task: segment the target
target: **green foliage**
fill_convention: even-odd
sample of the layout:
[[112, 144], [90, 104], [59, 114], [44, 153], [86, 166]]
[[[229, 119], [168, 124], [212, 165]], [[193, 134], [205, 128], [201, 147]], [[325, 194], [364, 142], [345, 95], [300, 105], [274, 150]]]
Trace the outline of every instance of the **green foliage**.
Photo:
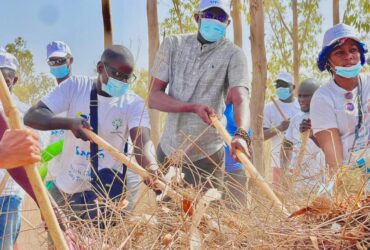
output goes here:
[[[163, 22], [162, 22], [160, 26], [162, 34], [168, 35], [186, 33], [195, 33], [197, 30], [197, 25], [195, 21], [193, 16], [197, 11], [199, 0], [190, 0], [184, 1], [176, 0], [172, 0], [172, 7], [169, 12], [169, 17], [165, 18]], [[182, 28], [182, 33], [181, 31]]]
[[347, 0], [346, 10], [345, 11], [343, 17], [343, 22], [349, 25], [353, 26], [362, 34], [364, 38], [369, 35], [370, 29], [370, 1], [368, 0], [357, 0], [355, 1], [351, 0]]
[[[266, 47], [268, 62], [268, 91], [270, 95], [274, 92], [273, 83], [275, 78], [280, 71], [286, 71], [293, 74], [293, 40], [292, 33], [293, 25], [292, 18], [291, 1], [284, 1], [270, 0], [266, 2], [266, 14], [270, 27], [270, 34], [267, 40], [267, 49]], [[298, 43], [300, 62], [300, 77], [302, 80], [306, 78], [311, 77], [318, 79], [322, 79], [326, 75], [319, 72], [316, 66], [316, 58], [319, 52], [319, 46], [316, 38], [317, 34], [321, 33], [321, 25], [324, 19], [319, 12], [320, 0], [307, 0], [305, 1], [298, 1]]]
[[27, 49], [26, 42], [23, 38], [19, 37], [15, 39], [14, 43], [10, 43], [5, 46], [6, 51], [14, 55], [18, 59], [20, 66], [17, 73], [19, 79], [16, 85], [14, 86], [13, 91], [22, 102], [30, 104], [34, 104], [50, 91], [56, 86], [55, 80], [45, 74], [36, 74], [34, 71], [33, 55], [30, 50]]
[[148, 78], [149, 74], [147, 70], [141, 69], [139, 69], [135, 74], [137, 77], [136, 81], [132, 84], [131, 89], [134, 92], [145, 100], [147, 99], [148, 95]]

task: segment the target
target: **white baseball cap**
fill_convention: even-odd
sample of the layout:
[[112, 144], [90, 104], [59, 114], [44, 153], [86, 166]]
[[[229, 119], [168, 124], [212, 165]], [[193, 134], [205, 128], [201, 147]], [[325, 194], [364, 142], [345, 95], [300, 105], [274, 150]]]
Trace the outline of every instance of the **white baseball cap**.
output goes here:
[[65, 57], [68, 55], [72, 55], [71, 51], [68, 45], [65, 43], [61, 41], [51, 41], [47, 46], [47, 58], [54, 57]]
[[9, 53], [7, 53], [5, 49], [1, 47], [0, 48], [0, 68], [6, 68], [13, 69], [11, 70], [17, 71], [18, 67], [19, 67], [19, 63], [16, 57], [13, 55]]
[[288, 83], [292, 85], [294, 85], [294, 81], [292, 75], [287, 72], [280, 72], [276, 78], [276, 82], [277, 80], [281, 80]]
[[230, 0], [200, 0], [198, 9], [199, 11], [203, 11], [210, 8], [215, 7], [222, 9], [229, 17], [230, 15], [230, 4], [231, 6]]

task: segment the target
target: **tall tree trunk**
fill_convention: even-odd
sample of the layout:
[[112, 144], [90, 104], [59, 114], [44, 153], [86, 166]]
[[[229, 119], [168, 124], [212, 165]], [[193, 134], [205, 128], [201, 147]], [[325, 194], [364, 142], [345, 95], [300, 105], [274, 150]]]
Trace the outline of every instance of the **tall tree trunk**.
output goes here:
[[339, 3], [339, 0], [333, 0], [333, 25], [335, 25], [339, 23], [340, 21]]
[[264, 24], [264, 14], [263, 1], [259, 0], [250, 0], [250, 17], [251, 21], [250, 26], [250, 33], [253, 74], [252, 81], [251, 110], [251, 116], [253, 135], [254, 164], [263, 177], [266, 173], [263, 156], [263, 143], [264, 139], [263, 132], [263, 117], [265, 96], [267, 76], [267, 67], [265, 46], [264, 35], [265, 37]]
[[293, 24], [292, 32], [293, 38], [293, 70], [294, 82], [296, 86], [296, 92], [297, 94], [298, 87], [300, 81], [299, 77], [300, 61], [299, 50], [298, 43], [299, 45], [298, 30], [298, 13], [297, 0], [292, 0]]
[[[149, 70], [152, 68], [153, 64], [159, 44], [159, 29], [158, 25], [157, 6], [157, 0], [147, 0], [147, 16], [148, 28], [149, 50]], [[153, 109], [149, 109], [149, 113], [151, 125], [151, 135], [153, 143], [154, 143], [156, 147], [159, 143], [160, 137], [160, 111]], [[149, 72], [149, 80], [148, 84], [150, 89], [151, 83], [151, 78]]]
[[234, 43], [241, 48], [242, 48], [243, 44], [242, 35], [243, 37], [242, 29], [242, 25], [240, 8], [241, 8], [240, 0], [233, 0], [232, 5], [232, 12], [231, 12], [233, 24], [234, 34]]
[[113, 41], [112, 34], [112, 26], [111, 22], [110, 5], [110, 0], [102, 0], [102, 13], [103, 17], [104, 33], [104, 47], [106, 48], [112, 45], [112, 39]]

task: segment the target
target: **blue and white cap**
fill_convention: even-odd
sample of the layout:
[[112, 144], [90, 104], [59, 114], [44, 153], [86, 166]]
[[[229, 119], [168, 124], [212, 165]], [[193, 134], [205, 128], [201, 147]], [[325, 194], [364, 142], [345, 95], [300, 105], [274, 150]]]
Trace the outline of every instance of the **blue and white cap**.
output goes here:
[[203, 11], [210, 8], [215, 7], [222, 9], [229, 17], [230, 15], [230, 11], [231, 5], [230, 0], [200, 0], [198, 9], [199, 11]]
[[6, 68], [11, 69], [15, 71], [17, 71], [18, 67], [19, 67], [19, 63], [16, 57], [13, 55], [7, 52], [6, 51], [4, 48], [0, 47], [0, 68]]
[[324, 35], [323, 43], [322, 45], [322, 49], [319, 55], [317, 62], [318, 68], [323, 72], [326, 68], [327, 58], [330, 52], [337, 47], [341, 45], [344, 38], [354, 39], [358, 43], [361, 55], [361, 62], [363, 66], [365, 62], [365, 53], [367, 53], [367, 49], [365, 44], [361, 42], [360, 37], [357, 31], [352, 27], [343, 23], [339, 23], [326, 31]]
[[286, 72], [282, 71], [284, 72], [280, 72], [276, 78], [276, 82], [277, 80], [281, 80], [288, 83], [292, 85], [294, 85], [294, 81], [293, 77], [290, 73]]
[[49, 59], [51, 57], [65, 57], [68, 55], [72, 55], [72, 53], [68, 45], [65, 43], [61, 41], [51, 41], [47, 46], [47, 59]]

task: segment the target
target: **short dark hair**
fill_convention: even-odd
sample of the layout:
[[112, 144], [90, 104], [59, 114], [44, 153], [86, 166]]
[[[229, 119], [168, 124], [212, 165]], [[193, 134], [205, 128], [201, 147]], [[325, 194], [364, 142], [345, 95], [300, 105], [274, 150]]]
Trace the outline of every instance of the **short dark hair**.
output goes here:
[[112, 60], [121, 60], [129, 64], [133, 65], [134, 63], [134, 58], [130, 50], [124, 46], [120, 45], [113, 45], [104, 50], [104, 51], [101, 57], [101, 61], [104, 62], [106, 62]]

